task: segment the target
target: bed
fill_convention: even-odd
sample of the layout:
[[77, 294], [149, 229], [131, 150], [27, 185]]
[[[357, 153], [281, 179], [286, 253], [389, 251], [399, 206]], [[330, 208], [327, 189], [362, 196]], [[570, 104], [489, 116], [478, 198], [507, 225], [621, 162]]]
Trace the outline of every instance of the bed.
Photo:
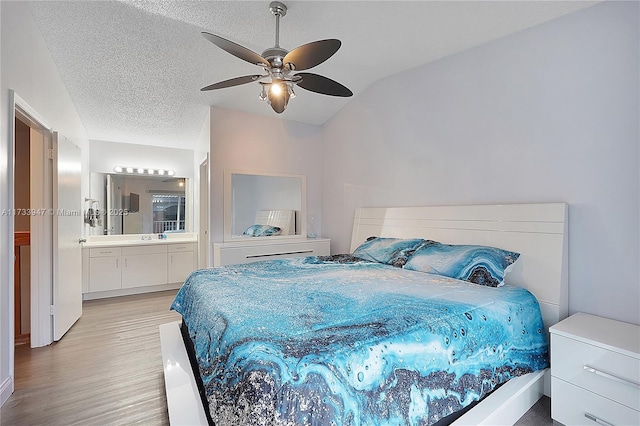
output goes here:
[[[183, 315], [185, 341], [198, 360], [197, 375], [192, 375], [177, 324], [162, 325], [161, 332], [171, 424], [206, 424], [208, 419], [200, 403], [195, 376], [199, 376], [213, 423], [217, 424], [435, 424], [487, 395], [483, 401], [456, 421], [462, 424], [512, 423], [544, 393], [544, 372], [549, 363], [546, 328], [566, 316], [566, 205], [562, 204], [358, 209], [355, 215], [351, 247], [352, 253], [370, 237], [438, 240], [447, 244], [474, 244], [505, 248], [522, 254], [500, 288], [483, 286], [448, 277], [350, 257], [288, 259], [193, 272], [177, 296], [173, 306]], [[172, 401], [171, 374], [181, 371], [181, 402]]]

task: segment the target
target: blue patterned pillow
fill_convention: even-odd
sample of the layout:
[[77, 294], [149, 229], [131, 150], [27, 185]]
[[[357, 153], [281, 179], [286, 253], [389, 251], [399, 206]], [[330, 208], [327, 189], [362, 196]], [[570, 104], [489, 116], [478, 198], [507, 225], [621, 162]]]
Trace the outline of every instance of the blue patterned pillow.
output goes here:
[[370, 237], [353, 252], [354, 256], [362, 259], [380, 263], [387, 264], [399, 267], [403, 267], [409, 257], [413, 252], [424, 240], [422, 239], [408, 239], [390, 238]]
[[410, 257], [403, 268], [407, 269], [442, 275], [449, 277], [472, 282], [481, 285], [497, 287], [504, 285], [504, 277], [521, 254], [497, 248], [474, 245], [448, 245], [432, 241], [425, 241]]
[[257, 237], [266, 236], [281, 235], [281, 228], [273, 226], [267, 225], [260, 225], [256, 224], [249, 227], [243, 232], [243, 235], [248, 236]]

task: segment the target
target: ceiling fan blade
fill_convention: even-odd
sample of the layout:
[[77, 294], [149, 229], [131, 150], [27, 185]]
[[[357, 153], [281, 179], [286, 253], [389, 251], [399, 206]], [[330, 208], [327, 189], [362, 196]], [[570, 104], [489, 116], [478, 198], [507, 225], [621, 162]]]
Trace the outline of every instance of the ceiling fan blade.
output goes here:
[[263, 76], [259, 75], [248, 75], [234, 78], [216, 83], [210, 85], [202, 88], [201, 91], [207, 91], [236, 86], [248, 83], [259, 80]]
[[341, 41], [337, 39], [327, 39], [309, 43], [298, 47], [289, 52], [283, 59], [283, 64], [292, 64], [289, 69], [296, 70], [305, 70], [317, 66], [331, 57], [341, 47]]
[[[350, 97], [353, 95], [352, 91], [343, 85], [331, 79], [317, 74], [309, 73], [298, 73], [294, 75], [294, 80], [299, 87], [314, 92], [327, 95], [341, 97]], [[301, 80], [295, 78], [299, 76]]]
[[233, 55], [239, 58], [255, 65], [265, 66], [269, 67], [271, 65], [262, 56], [257, 53], [238, 44], [216, 35], [205, 32], [201, 34], [208, 40], [220, 48]]

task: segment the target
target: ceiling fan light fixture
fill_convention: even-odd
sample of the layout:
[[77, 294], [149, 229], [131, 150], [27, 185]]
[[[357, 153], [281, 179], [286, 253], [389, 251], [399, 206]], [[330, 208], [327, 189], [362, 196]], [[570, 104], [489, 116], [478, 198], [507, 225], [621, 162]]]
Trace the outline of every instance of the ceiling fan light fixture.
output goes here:
[[290, 97], [290, 93], [288, 88], [286, 82], [279, 80], [273, 80], [268, 91], [269, 104], [275, 112], [279, 114], [283, 112], [287, 107]]
[[341, 46], [341, 41], [337, 39], [327, 39], [311, 42], [297, 47], [290, 51], [279, 46], [280, 24], [280, 18], [286, 16], [287, 6], [279, 1], [271, 1], [270, 10], [276, 18], [275, 45], [263, 51], [261, 55], [236, 43], [211, 33], [201, 32], [204, 37], [218, 47], [238, 58], [248, 62], [262, 67], [266, 74], [260, 75], [250, 75], [233, 78], [203, 87], [200, 91], [216, 90], [254, 82], [269, 77], [269, 82], [258, 81], [263, 86], [258, 98], [269, 104], [276, 113], [280, 114], [285, 110], [290, 99], [295, 97], [294, 84], [308, 91], [331, 96], [348, 97], [354, 95], [349, 89], [335, 81], [323, 76], [306, 72], [294, 74], [291, 73], [306, 70], [321, 64], [335, 54]]
[[283, 86], [284, 84], [280, 81], [274, 81], [270, 86], [269, 94], [269, 98], [274, 96], [278, 97], [283, 96], [284, 91]]

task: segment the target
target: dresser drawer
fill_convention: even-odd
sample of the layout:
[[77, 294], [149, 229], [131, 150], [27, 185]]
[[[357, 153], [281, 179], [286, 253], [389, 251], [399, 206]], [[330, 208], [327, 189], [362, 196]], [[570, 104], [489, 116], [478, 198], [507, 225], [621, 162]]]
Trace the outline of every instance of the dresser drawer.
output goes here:
[[326, 239], [307, 239], [309, 240], [291, 241], [282, 241], [278, 243], [266, 244], [262, 242], [259, 244], [231, 244], [233, 245], [214, 244], [214, 266], [237, 264], [292, 257], [317, 256], [330, 255], [330, 240]]
[[121, 247], [109, 247], [105, 248], [89, 248], [89, 255], [91, 258], [98, 257], [112, 257], [121, 255]]
[[[629, 356], [566, 337], [552, 334], [551, 339], [551, 373], [553, 377], [563, 380], [607, 398], [614, 400], [635, 410], [640, 412], [640, 360]], [[554, 399], [556, 394], [551, 394]]]
[[603, 397], [557, 378], [552, 376], [551, 390], [552, 394], [552, 419], [568, 426], [573, 425], [640, 425], [640, 412]]
[[168, 252], [171, 253], [186, 252], [195, 250], [195, 244], [193, 243], [183, 243], [179, 244], [170, 244], [166, 247], [168, 247]]
[[150, 245], [140, 246], [122, 247], [122, 256], [148, 255], [154, 254], [158, 254], [167, 253], [167, 245], [163, 244], [148, 244]]

